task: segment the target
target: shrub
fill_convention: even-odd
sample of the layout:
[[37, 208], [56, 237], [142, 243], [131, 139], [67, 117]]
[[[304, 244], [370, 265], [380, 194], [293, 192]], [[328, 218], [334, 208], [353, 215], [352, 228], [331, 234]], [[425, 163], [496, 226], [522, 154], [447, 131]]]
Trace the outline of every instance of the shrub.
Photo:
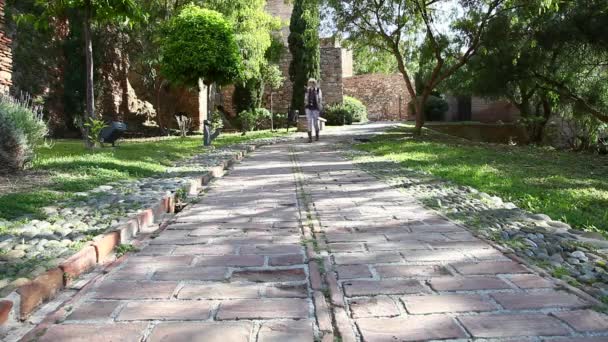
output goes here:
[[363, 122], [367, 121], [367, 109], [363, 103], [357, 99], [345, 95], [343, 104], [337, 104], [330, 106], [325, 110], [324, 117], [327, 121], [327, 125], [350, 125], [354, 122]]
[[88, 132], [89, 134], [87, 138], [92, 142], [93, 146], [98, 146], [102, 144], [101, 137], [101, 133], [103, 129], [107, 127], [107, 126], [103, 120], [95, 119], [90, 118], [88, 122], [84, 123], [84, 127], [88, 127]]
[[327, 125], [341, 126], [347, 124], [352, 124], [352, 117], [346, 107], [342, 104], [336, 104], [330, 106], [325, 110], [324, 117], [327, 121]]
[[189, 117], [185, 115], [176, 115], [175, 118], [180, 132], [180, 136], [184, 138], [185, 137], [186, 137], [191, 128], [192, 123], [192, 119]]
[[442, 98], [435, 96], [430, 96], [427, 100], [425, 107], [425, 114], [426, 120], [433, 121], [439, 121], [444, 120], [445, 116], [449, 108], [447, 101]]
[[287, 113], [277, 113], [275, 114], [274, 115], [274, 128], [277, 129], [284, 128], [288, 127], [288, 120], [289, 118]]
[[[447, 101], [440, 97], [436, 96], [429, 96], [425, 105], [424, 110], [425, 120], [430, 121], [440, 121], [444, 120], [445, 116], [449, 108]], [[410, 113], [415, 113], [415, 105], [413, 101], [408, 104]], [[420, 100], [420, 97], [417, 98]]]
[[345, 96], [343, 105], [348, 112], [352, 114], [352, 122], [366, 122], [368, 113], [365, 105], [359, 100], [353, 97]]
[[254, 111], [256, 120], [255, 125], [255, 129], [269, 129], [271, 126], [271, 117], [272, 115], [270, 111], [264, 108], [256, 108]]
[[49, 131], [46, 124], [43, 120], [41, 108], [33, 106], [29, 98], [18, 100], [6, 95], [0, 95], [0, 172], [12, 172], [21, 170], [33, 159], [35, 146], [42, 141]]
[[241, 129], [244, 133], [253, 130], [262, 128], [267, 123], [268, 127], [270, 126], [270, 122], [271, 114], [267, 109], [263, 108], [255, 108], [257, 109], [247, 111], [243, 111], [239, 114], [239, 118]]
[[218, 109], [211, 114], [210, 120], [211, 126], [212, 131], [216, 131], [215, 130], [224, 128], [224, 120], [223, 115]]

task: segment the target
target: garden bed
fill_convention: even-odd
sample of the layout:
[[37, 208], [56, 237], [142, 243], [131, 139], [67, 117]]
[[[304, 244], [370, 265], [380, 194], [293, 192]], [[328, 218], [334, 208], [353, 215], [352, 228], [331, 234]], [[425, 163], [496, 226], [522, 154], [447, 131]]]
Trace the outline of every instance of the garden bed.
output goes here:
[[[217, 148], [201, 152], [199, 139], [174, 139], [151, 142], [128, 142], [116, 150], [109, 149], [87, 154], [77, 146], [78, 142], [59, 142], [53, 150], [42, 154], [34, 168], [47, 171], [51, 180], [34, 191], [14, 192], [0, 197], [0, 203], [6, 206], [0, 219], [0, 298], [45, 272], [58, 266], [75, 253], [80, 251], [105, 232], [114, 231], [121, 227], [129, 227], [135, 218], [137, 227], [143, 227], [150, 219], [149, 214], [157, 216], [175, 203], [169, 203], [175, 196], [184, 197], [191, 186], [192, 180], [212, 172], [246, 148], [245, 144], [259, 144], [273, 142], [283, 138], [266, 133], [254, 133], [245, 137], [228, 135], [218, 140]], [[52, 193], [48, 198], [40, 194]], [[172, 160], [176, 163], [167, 166]]]

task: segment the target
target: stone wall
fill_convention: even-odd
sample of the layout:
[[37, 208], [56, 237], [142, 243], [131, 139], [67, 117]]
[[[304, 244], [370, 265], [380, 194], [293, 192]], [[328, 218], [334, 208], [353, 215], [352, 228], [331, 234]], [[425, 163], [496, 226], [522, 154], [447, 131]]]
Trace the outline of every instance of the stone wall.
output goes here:
[[374, 121], [385, 120], [403, 120], [407, 119], [407, 105], [410, 101], [410, 97], [404, 80], [401, 74], [386, 75], [384, 74], [368, 74], [344, 78], [344, 95], [354, 97], [360, 100], [367, 106], [369, 119]]
[[[292, 57], [288, 50], [286, 50], [278, 64], [284, 78], [283, 85], [273, 92], [272, 96], [273, 112], [287, 114], [290, 107], [293, 90], [293, 84], [289, 78], [289, 67]], [[263, 100], [263, 105], [270, 110], [270, 89], [265, 89], [265, 94]]]
[[287, 46], [289, 33], [289, 23], [293, 9], [293, 3], [283, 0], [267, 0], [266, 8], [266, 12], [276, 17], [280, 18], [284, 25], [281, 31], [281, 37], [285, 45]]
[[[353, 56], [351, 51], [342, 48], [335, 38], [320, 39], [320, 64], [321, 70], [320, 85], [323, 91], [325, 104], [330, 105], [342, 102], [344, 90], [343, 78], [353, 75]], [[292, 57], [287, 48], [289, 31], [288, 22], [291, 16], [293, 5], [288, 3], [284, 0], [268, 0], [266, 7], [267, 12], [280, 18], [286, 25], [280, 33], [286, 48], [284, 53], [279, 62], [279, 67], [285, 79], [282, 86], [272, 92], [272, 109], [274, 113], [285, 113], [289, 112], [293, 90], [293, 85], [289, 78], [289, 67]], [[237, 115], [233, 102], [234, 87], [225, 87], [221, 93], [221, 104], [227, 114], [233, 116]], [[270, 109], [271, 90], [267, 88], [263, 97], [263, 107]]]
[[342, 52], [342, 75], [344, 78], [353, 77], [354, 75], [354, 63], [353, 50], [343, 49]]
[[[163, 81], [158, 85], [154, 91], [146, 87], [140, 75], [135, 72], [130, 72], [128, 80], [135, 93], [140, 94], [144, 94], [146, 99], [152, 103], [157, 114], [151, 119], [164, 128], [177, 128], [175, 117], [176, 113], [184, 113], [193, 119], [192, 130], [202, 130], [202, 123], [206, 118], [207, 108], [206, 89], [201, 90], [185, 87], [178, 87], [170, 85], [167, 81]], [[129, 121], [133, 124], [134, 117], [129, 116]], [[141, 117], [138, 121], [142, 122]]]
[[320, 84], [323, 94], [323, 100], [325, 106], [342, 103], [344, 93], [342, 55], [343, 48], [337, 47], [331, 47], [321, 47], [321, 59], [320, 63], [321, 71]]
[[12, 84], [12, 65], [11, 40], [7, 35], [5, 31], [5, 0], [0, 0], [0, 92], [8, 93]]
[[[469, 121], [488, 123], [494, 123], [500, 121], [507, 123], [516, 122], [519, 118], [519, 112], [517, 108], [508, 101], [492, 100], [479, 97], [473, 97], [471, 100], [471, 116]], [[456, 97], [451, 96], [447, 96], [446, 100], [450, 106], [445, 118], [446, 121], [458, 121], [459, 115], [458, 110], [458, 101]]]

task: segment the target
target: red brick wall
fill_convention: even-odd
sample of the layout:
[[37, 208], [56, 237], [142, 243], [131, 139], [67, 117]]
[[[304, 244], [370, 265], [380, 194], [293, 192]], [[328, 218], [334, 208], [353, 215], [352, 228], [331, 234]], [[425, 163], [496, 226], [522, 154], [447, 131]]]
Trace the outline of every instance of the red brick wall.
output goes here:
[[486, 100], [474, 97], [472, 104], [472, 121], [491, 123], [499, 121], [508, 122], [515, 122], [519, 117], [519, 112], [514, 105], [507, 101], [496, 101]]
[[388, 75], [382, 74], [368, 74], [344, 78], [344, 95], [354, 97], [360, 100], [367, 106], [369, 119], [377, 121], [380, 120], [403, 120], [407, 119], [407, 105], [410, 101], [410, 97], [403, 77], [399, 74]]
[[[507, 123], [516, 122], [519, 118], [519, 112], [514, 105], [507, 101], [494, 100], [477, 97], [473, 97], [471, 104], [471, 116], [470, 121], [473, 121], [485, 123], [494, 123], [500, 121]], [[445, 117], [445, 121], [458, 121], [458, 102], [456, 97], [452, 96], [447, 96], [446, 99], [449, 105], [449, 109]]]
[[5, 33], [5, 20], [4, 16], [5, 0], [0, 0], [0, 91], [4, 92], [8, 92], [12, 84], [12, 64], [11, 41]]

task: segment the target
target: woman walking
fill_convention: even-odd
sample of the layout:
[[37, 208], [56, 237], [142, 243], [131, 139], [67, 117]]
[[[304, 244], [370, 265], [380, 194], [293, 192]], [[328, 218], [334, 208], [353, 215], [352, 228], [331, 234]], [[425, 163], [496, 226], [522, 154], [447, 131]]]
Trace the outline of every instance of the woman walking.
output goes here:
[[320, 88], [319, 88], [315, 79], [311, 78], [308, 82], [308, 87], [306, 88], [305, 99], [305, 112], [307, 120], [307, 127], [308, 131], [309, 143], [312, 143], [312, 130], [314, 126], [315, 132], [315, 137], [317, 142], [319, 139], [319, 120], [320, 114], [322, 110], [322, 93]]

